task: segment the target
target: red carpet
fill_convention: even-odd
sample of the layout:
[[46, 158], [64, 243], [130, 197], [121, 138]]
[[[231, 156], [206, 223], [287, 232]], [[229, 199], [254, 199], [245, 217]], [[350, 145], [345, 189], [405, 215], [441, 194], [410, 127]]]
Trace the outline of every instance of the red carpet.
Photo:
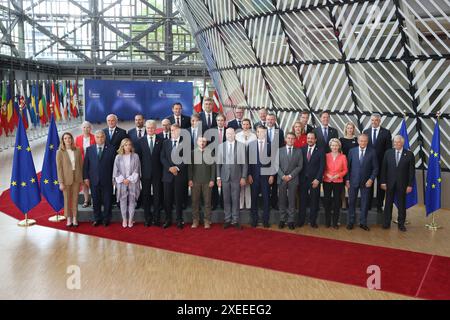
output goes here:
[[[107, 228], [101, 227], [94, 228], [88, 223], [82, 223], [76, 232], [136, 244], [253, 266], [364, 287], [369, 276], [366, 272], [368, 265], [378, 265], [381, 269], [381, 290], [426, 299], [450, 299], [450, 258], [382, 247], [267, 230], [246, 228], [242, 232], [234, 229], [223, 230], [221, 225], [214, 225], [210, 230], [185, 228], [181, 230], [174, 227], [166, 229], [152, 227], [146, 230], [141, 223], [131, 229], [123, 230], [119, 222]], [[49, 205], [44, 201], [29, 213], [29, 217], [37, 220], [39, 225], [65, 230], [64, 222], [57, 224], [48, 221], [51, 211]], [[5, 191], [0, 198], [0, 210], [17, 219], [24, 219], [22, 215], [10, 200], [9, 191]]]

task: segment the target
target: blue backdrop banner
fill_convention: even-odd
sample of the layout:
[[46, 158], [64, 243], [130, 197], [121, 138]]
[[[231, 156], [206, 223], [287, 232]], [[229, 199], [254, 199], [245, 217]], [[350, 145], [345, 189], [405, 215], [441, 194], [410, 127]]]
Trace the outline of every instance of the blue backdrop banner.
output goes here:
[[134, 120], [135, 114], [142, 113], [146, 119], [162, 119], [170, 115], [173, 103], [177, 102], [181, 102], [183, 106], [183, 114], [191, 115], [193, 107], [193, 84], [190, 82], [162, 82], [140, 81], [98, 80], [90, 80], [86, 79], [84, 85], [85, 94], [86, 120], [93, 122], [105, 122], [106, 116], [111, 113], [116, 114], [120, 120]]

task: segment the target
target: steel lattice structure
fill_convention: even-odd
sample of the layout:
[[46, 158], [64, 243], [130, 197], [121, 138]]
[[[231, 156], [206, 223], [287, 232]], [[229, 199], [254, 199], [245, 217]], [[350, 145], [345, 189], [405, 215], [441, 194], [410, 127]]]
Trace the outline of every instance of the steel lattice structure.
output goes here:
[[377, 111], [383, 115], [383, 125], [398, 134], [402, 119], [406, 116], [410, 142], [417, 159], [417, 167], [426, 167], [427, 156], [437, 112], [441, 111], [442, 167], [446, 170], [450, 170], [450, 80], [450, 2], [446, 0], [376, 0], [372, 1], [326, 0], [177, 0], [177, 5], [191, 28], [222, 101], [228, 107], [241, 106], [250, 110], [250, 117], [257, 118], [256, 110], [261, 107], [270, 108], [277, 113], [282, 127], [289, 129], [301, 110], [309, 110], [314, 114], [313, 121], [317, 122], [318, 111], [326, 109], [332, 112], [332, 125], [342, 130], [346, 121], [354, 121], [361, 131], [369, 126], [370, 113]]

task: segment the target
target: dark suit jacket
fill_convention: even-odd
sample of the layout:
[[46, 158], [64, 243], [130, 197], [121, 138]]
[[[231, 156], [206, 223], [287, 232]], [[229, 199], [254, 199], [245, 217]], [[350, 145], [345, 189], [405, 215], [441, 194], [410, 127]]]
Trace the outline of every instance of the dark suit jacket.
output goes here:
[[[254, 181], [259, 182], [260, 178], [263, 177], [276, 176], [277, 172], [274, 164], [271, 160], [267, 163], [262, 163], [261, 158], [259, 151], [258, 140], [250, 142], [248, 148], [249, 160], [248, 171], [248, 175], [252, 176]], [[266, 156], [270, 158], [272, 150], [271, 149], [271, 145], [266, 139], [265, 144]], [[263, 174], [262, 169], [265, 168], [271, 168], [272, 166], [273, 170], [269, 170], [269, 174]]]
[[208, 129], [217, 127], [217, 125], [216, 118], [218, 114], [214, 112], [210, 112], [212, 113], [211, 116], [212, 117], [211, 121], [211, 125], [209, 128], [207, 125], [206, 113], [204, 112], [199, 113], [199, 114], [201, 118], [202, 124], [202, 130], [205, 131]]
[[259, 122], [254, 123], [253, 129], [256, 130], [257, 126], [262, 125], [265, 127], [265, 126], [261, 121], [257, 121]]
[[[162, 182], [173, 182], [174, 178], [173, 174], [169, 172], [169, 168], [175, 166], [179, 168], [178, 176], [183, 178], [187, 178], [187, 165], [183, 162], [176, 164], [172, 161], [171, 152], [172, 154], [172, 140], [168, 139], [163, 141], [162, 149], [161, 151], [160, 158], [163, 168]], [[177, 148], [180, 148], [181, 142], [180, 138], [180, 143], [177, 144]], [[183, 152], [177, 153], [181, 156], [183, 155]]]
[[161, 180], [163, 168], [160, 157], [163, 144], [163, 139], [156, 135], [154, 143], [153, 152], [150, 152], [150, 148], [148, 144], [148, 140], [146, 136], [138, 141], [139, 146], [138, 151], [141, 163], [141, 175], [142, 179]]
[[101, 159], [98, 159], [97, 152], [97, 145], [95, 144], [88, 147], [86, 150], [83, 167], [83, 179], [89, 179], [92, 186], [96, 186], [100, 185], [105, 187], [112, 186], [112, 179], [114, 163], [116, 155], [116, 152], [113, 146], [105, 144], [102, 154]]
[[[135, 128], [133, 128], [129, 130], [127, 134], [128, 134], [128, 136], [132, 141], [135, 146], [136, 146], [137, 141], [140, 139], [137, 134], [137, 129]], [[142, 129], [142, 137], [145, 137], [146, 135], [146, 129], [144, 126]]]
[[242, 119], [241, 122], [241, 126], [238, 125], [238, 123], [237, 119], [232, 119], [234, 120], [229, 121], [227, 125], [228, 128], [232, 128], [236, 130], [241, 129], [242, 129]]
[[328, 138], [326, 142], [325, 140], [321, 124], [314, 129], [312, 131], [316, 133], [317, 139], [317, 144], [320, 148], [324, 149], [326, 153], [330, 152], [329, 141], [333, 138], [339, 138], [338, 132], [335, 128], [328, 126]]
[[104, 132], [106, 136], [106, 144], [111, 145], [115, 148], [115, 152], [116, 151], [119, 149], [121, 141], [126, 138], [128, 138], [128, 134], [127, 133], [124, 129], [117, 127], [116, 126], [114, 133], [112, 137], [112, 139], [110, 139], [109, 134], [109, 128], [107, 128], [103, 129]]
[[[189, 127], [187, 130], [189, 131], [191, 142], [191, 149], [193, 150], [197, 146], [197, 142], [195, 141], [194, 140], [192, 127]], [[197, 134], [196, 138], [199, 138], [197, 137], [202, 136], [203, 132], [202, 131], [204, 130], [200, 130], [199, 126], [197, 129]]]
[[375, 150], [373, 148], [367, 147], [365, 152], [364, 159], [361, 165], [359, 158], [360, 152], [359, 146], [350, 150], [348, 157], [348, 173], [346, 179], [348, 182], [349, 180], [352, 187], [364, 187], [366, 183], [369, 179], [375, 180], [378, 174], [379, 170], [378, 160], [376, 154]]
[[[189, 116], [186, 116], [182, 114], [181, 117], [181, 128], [186, 129], [190, 127], [191, 125], [191, 120]], [[174, 115], [172, 115], [166, 118], [173, 124], [175, 123], [175, 119]]]
[[301, 149], [303, 158], [303, 167], [300, 173], [299, 180], [300, 185], [305, 183], [309, 184], [316, 179], [321, 183], [323, 179], [323, 175], [325, 167], [325, 153], [323, 149], [319, 148], [317, 144], [313, 151], [310, 161], [308, 161], [307, 156], [309, 146], [307, 145]]
[[[275, 127], [275, 130], [278, 129], [278, 140], [279, 145], [278, 146], [279, 148], [283, 147], [285, 143], [284, 136], [284, 132], [281, 128]], [[267, 126], [267, 138], [269, 141], [269, 129]], [[274, 139], [276, 139], [277, 134], [275, 131], [274, 134]]]
[[372, 126], [363, 132], [369, 136], [369, 142], [368, 146], [374, 148], [376, 152], [377, 156], [378, 162], [381, 165], [386, 151], [392, 148], [392, 138], [391, 134], [389, 130], [380, 126], [379, 130], [375, 144], [372, 143], [373, 130]]
[[314, 127], [308, 124], [307, 125], [306, 133], [309, 133], [313, 131], [314, 129]]
[[[226, 131], [227, 127], [223, 127], [225, 128], [222, 128], [222, 141], [220, 142], [225, 142], [226, 140]], [[209, 143], [213, 143], [215, 141], [215, 137], [214, 136], [212, 137], [211, 138]], [[216, 130], [217, 137], [219, 135], [218, 130], [219, 130], [218, 128], [214, 128], [214, 130]]]
[[414, 183], [415, 179], [415, 159], [414, 155], [411, 151], [404, 149], [403, 150], [398, 166], [396, 164], [396, 149], [389, 149], [385, 154], [382, 165], [381, 173], [380, 184], [387, 184], [388, 188], [392, 187], [395, 185], [401, 189], [405, 189], [409, 186], [412, 187]]

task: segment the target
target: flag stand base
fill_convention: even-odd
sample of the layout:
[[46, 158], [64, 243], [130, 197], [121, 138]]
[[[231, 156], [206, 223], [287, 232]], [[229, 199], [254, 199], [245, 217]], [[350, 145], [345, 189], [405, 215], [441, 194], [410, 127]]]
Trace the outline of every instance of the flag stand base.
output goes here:
[[58, 222], [66, 220], [66, 217], [58, 214], [57, 214], [53, 216], [48, 219], [51, 222]]
[[27, 214], [25, 214], [25, 219], [18, 222], [18, 226], [22, 227], [26, 227], [31, 226], [36, 224], [36, 221], [32, 219], [28, 219], [27, 216]]
[[433, 213], [432, 221], [431, 223], [424, 225], [430, 230], [435, 231], [442, 228], [442, 226], [438, 225], [436, 221], [435, 222], [435, 218], [436, 212], [434, 215]]

